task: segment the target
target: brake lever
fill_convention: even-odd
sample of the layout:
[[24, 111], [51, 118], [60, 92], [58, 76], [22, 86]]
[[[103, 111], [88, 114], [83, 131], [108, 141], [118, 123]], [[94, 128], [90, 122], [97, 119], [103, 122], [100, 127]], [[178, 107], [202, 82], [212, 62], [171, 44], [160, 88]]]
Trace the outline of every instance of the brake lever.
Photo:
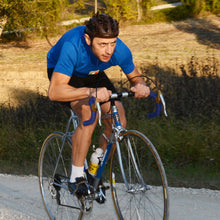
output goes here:
[[165, 100], [161, 92], [160, 92], [159, 96], [161, 101], [163, 105], [164, 114], [167, 118], [168, 116], [166, 109], [166, 105]]
[[101, 127], [102, 126], [101, 119], [101, 110], [100, 103], [98, 102], [96, 102], [96, 105], [98, 113], [98, 118], [99, 126]]
[[90, 97], [89, 102], [91, 113], [91, 118], [88, 120], [83, 122], [83, 125], [86, 126], [93, 124], [95, 122], [97, 110], [97, 104], [96, 106], [97, 101], [95, 97], [91, 96], [93, 97]]

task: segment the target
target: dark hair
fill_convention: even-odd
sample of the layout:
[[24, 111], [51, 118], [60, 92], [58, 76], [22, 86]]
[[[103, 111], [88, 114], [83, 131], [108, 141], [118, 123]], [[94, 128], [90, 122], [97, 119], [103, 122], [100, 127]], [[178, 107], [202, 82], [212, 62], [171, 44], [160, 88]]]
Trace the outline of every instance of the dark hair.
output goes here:
[[89, 35], [89, 36], [92, 41], [94, 37], [107, 38], [114, 38], [118, 36], [119, 32], [119, 26], [117, 20], [116, 20], [109, 16], [105, 14], [101, 14], [97, 13], [92, 17], [91, 16], [90, 20], [85, 22], [86, 27], [85, 29], [85, 33]]

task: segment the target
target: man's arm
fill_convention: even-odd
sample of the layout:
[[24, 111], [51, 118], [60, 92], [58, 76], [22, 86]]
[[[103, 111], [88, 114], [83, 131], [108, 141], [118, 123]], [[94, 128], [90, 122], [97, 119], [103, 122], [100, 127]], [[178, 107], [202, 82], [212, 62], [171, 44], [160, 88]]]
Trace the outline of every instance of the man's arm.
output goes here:
[[131, 86], [131, 91], [134, 92], [135, 92], [135, 98], [140, 98], [147, 97], [150, 93], [150, 88], [147, 86], [146, 85], [145, 81], [144, 81], [142, 76], [141, 75], [138, 71], [136, 67], [135, 67], [133, 71], [129, 74], [127, 74], [127, 78], [128, 78], [130, 82], [132, 87]]
[[[67, 102], [75, 100], [87, 98], [92, 96], [96, 97], [96, 89], [94, 88], [86, 88], [88, 87], [77, 88], [73, 87], [68, 84], [70, 79], [71, 78], [67, 75], [61, 73], [55, 72], [54, 72], [52, 76], [48, 92], [48, 95], [51, 101], [58, 101]], [[99, 101], [103, 102], [108, 100], [111, 95], [111, 91], [107, 90], [107, 89], [103, 87], [97, 89], [97, 97]]]

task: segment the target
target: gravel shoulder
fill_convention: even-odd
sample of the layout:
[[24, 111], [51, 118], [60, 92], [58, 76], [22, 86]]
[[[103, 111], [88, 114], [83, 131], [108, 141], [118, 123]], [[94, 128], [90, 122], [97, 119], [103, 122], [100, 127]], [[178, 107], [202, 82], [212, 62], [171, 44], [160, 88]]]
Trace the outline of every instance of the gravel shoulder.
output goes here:
[[[0, 174], [0, 220], [39, 220], [48, 219], [42, 203], [39, 188], [37, 176], [21, 176]], [[215, 190], [203, 189], [179, 188], [169, 188], [170, 200], [170, 220], [218, 220], [220, 216], [220, 191]], [[85, 219], [100, 219], [111, 220], [116, 219], [114, 215], [113, 205], [111, 200], [111, 196], [109, 194], [107, 203], [101, 206], [99, 206], [94, 203], [94, 211], [91, 215], [86, 217]], [[109, 211], [109, 215], [106, 213], [107, 207]]]

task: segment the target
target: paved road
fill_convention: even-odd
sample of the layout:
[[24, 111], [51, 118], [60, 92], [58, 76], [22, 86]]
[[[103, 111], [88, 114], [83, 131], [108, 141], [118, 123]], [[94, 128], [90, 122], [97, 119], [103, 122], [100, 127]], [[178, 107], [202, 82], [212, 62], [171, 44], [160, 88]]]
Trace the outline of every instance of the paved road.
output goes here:
[[[38, 183], [38, 177], [33, 177], [25, 176], [25, 177], [10, 175], [6, 175], [0, 174], [0, 220], [43, 220], [48, 219], [41, 200]], [[170, 220], [220, 220], [220, 191], [216, 191], [205, 189], [197, 189], [175, 188], [169, 188], [170, 198]], [[115, 220], [114, 211], [112, 205], [111, 197], [108, 197], [109, 199], [107, 204], [100, 206], [94, 208], [95, 214], [90, 215], [85, 219], [108, 220]], [[105, 211], [105, 206], [113, 210], [108, 216]]]

